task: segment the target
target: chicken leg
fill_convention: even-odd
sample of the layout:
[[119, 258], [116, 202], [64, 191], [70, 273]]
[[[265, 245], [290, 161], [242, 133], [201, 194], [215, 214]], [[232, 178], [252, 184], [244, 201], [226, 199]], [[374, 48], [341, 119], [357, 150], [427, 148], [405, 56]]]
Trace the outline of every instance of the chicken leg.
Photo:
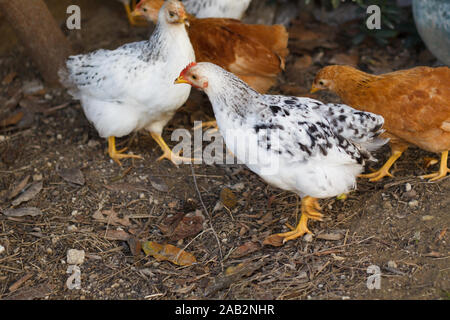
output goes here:
[[447, 167], [448, 155], [448, 150], [443, 152], [442, 153], [441, 158], [440, 169], [439, 171], [431, 174], [421, 176], [422, 179], [432, 178], [429, 180], [430, 182], [438, 180], [446, 176], [448, 172], [449, 173], [450, 173], [450, 169]]
[[302, 236], [306, 233], [311, 233], [307, 226], [308, 219], [311, 219], [321, 221], [323, 216], [318, 210], [320, 210], [320, 206], [316, 198], [307, 196], [302, 199], [301, 204], [301, 215], [300, 220], [297, 226], [294, 230], [284, 233], [277, 234], [278, 236], [283, 238], [283, 243], [287, 242], [287, 241], [295, 239]]
[[363, 174], [359, 175], [359, 177], [364, 178], [369, 178], [371, 182], [375, 182], [380, 180], [384, 177], [386, 176], [393, 177], [393, 175], [388, 171], [395, 162], [402, 154], [408, 147], [408, 145], [403, 143], [391, 143], [391, 146], [392, 154], [390, 157], [382, 167], [378, 170], [372, 173], [368, 174]]
[[157, 159], [159, 161], [165, 158], [169, 160], [177, 166], [178, 166], [179, 163], [188, 161], [189, 162], [193, 162], [197, 159], [193, 159], [180, 156], [177, 154], [173, 153], [169, 146], [165, 143], [164, 139], [158, 134], [153, 132], [149, 132], [152, 137], [157, 143], [161, 148], [164, 154]]
[[130, 1], [121, 1], [123, 4], [125, 8], [129, 22], [131, 26], [138, 26], [143, 27], [148, 26], [147, 22], [145, 20], [141, 19], [141, 20], [135, 16], [132, 15], [132, 12], [136, 6], [136, 0], [131, 0], [131, 7], [130, 5]]
[[126, 147], [120, 150], [116, 150], [115, 140], [115, 136], [110, 136], [108, 139], [108, 153], [111, 158], [119, 165], [121, 166], [121, 163], [119, 159], [129, 158], [142, 159], [143, 159], [140, 155], [123, 154], [128, 148]]
[[209, 129], [207, 128], [212, 128], [216, 129], [213, 131], [217, 131], [218, 129], [217, 123], [216, 120], [212, 120], [214, 121], [210, 121], [202, 122], [201, 124], [194, 127], [193, 130], [196, 130], [200, 128], [204, 128]]

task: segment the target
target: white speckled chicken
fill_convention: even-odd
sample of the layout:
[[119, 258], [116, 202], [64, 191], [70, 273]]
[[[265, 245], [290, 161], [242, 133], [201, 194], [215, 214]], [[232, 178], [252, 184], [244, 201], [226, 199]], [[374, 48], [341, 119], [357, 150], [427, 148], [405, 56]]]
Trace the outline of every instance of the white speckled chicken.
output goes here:
[[183, 4], [184, 4], [187, 11], [192, 14], [198, 18], [211, 18], [209, 17], [226, 18], [241, 19], [250, 4], [251, 0], [182, 0]]
[[68, 87], [73, 97], [80, 100], [86, 116], [93, 124], [101, 137], [108, 138], [110, 157], [119, 164], [121, 158], [139, 158], [135, 155], [123, 154], [123, 150], [116, 150], [115, 143], [115, 137], [125, 136], [134, 131], [147, 129], [165, 153], [158, 159], [166, 158], [172, 161], [183, 158], [173, 153], [161, 137], [162, 130], [180, 106], [184, 104], [189, 95], [191, 87], [187, 85], [181, 86], [174, 85], [173, 80], [179, 75], [179, 70], [195, 59], [194, 52], [185, 28], [186, 13], [182, 5], [177, 0], [168, 0], [160, 10], [158, 23], [154, 32], [148, 41], [144, 41], [126, 44], [114, 50], [105, 50], [101, 49], [88, 54], [69, 57], [67, 61], [67, 69], [61, 72], [62, 82]]
[[[252, 89], [236, 76], [213, 64], [204, 62], [191, 65], [182, 72], [175, 82], [189, 84], [204, 91], [211, 101], [219, 129], [229, 150], [241, 161], [270, 184], [279, 188], [297, 193], [302, 198], [301, 217], [298, 226], [291, 232], [274, 235], [285, 242], [311, 232], [307, 228], [307, 219], [321, 220], [322, 216], [317, 199], [335, 196], [347, 192], [356, 187], [356, 178], [363, 169], [365, 161], [373, 159], [369, 153], [388, 141], [376, 137], [382, 133], [383, 117], [371, 113], [358, 111], [346, 105], [340, 104], [325, 104], [319, 101], [307, 98], [290, 97], [278, 95], [263, 95]], [[250, 144], [242, 143], [249, 140]]]

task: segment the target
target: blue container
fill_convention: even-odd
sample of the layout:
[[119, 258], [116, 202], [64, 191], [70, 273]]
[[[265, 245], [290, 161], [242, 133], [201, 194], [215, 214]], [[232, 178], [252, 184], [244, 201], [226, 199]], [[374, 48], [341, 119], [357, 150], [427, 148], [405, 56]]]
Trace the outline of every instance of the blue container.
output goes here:
[[419, 33], [422, 39], [428, 48], [436, 58], [450, 67], [450, 0], [413, 0], [413, 9], [414, 19]]

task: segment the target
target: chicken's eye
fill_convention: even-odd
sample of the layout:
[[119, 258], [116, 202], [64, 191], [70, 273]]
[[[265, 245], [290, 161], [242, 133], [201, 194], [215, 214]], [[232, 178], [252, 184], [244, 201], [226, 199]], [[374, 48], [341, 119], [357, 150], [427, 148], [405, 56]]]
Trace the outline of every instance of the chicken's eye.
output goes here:
[[147, 12], [147, 8], [144, 7], [143, 10], [145, 12]]
[[169, 15], [172, 19], [175, 15], [175, 13], [171, 11], [169, 11]]
[[324, 85], [325, 84], [323, 80], [320, 80], [319, 83], [319, 85]]
[[193, 80], [197, 80], [197, 76], [195, 75], [193, 75], [192, 78]]

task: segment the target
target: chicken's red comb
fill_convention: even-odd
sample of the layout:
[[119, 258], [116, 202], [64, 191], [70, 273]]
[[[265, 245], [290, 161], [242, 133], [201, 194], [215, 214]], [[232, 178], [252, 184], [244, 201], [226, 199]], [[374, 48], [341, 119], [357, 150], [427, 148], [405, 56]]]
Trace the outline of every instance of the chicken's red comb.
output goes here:
[[192, 62], [189, 64], [181, 71], [180, 76], [184, 76], [190, 68], [198, 64], [196, 62]]
[[143, 0], [139, 1], [139, 2], [135, 7], [135, 9], [139, 9], [143, 4], [143, 3], [146, 1]]

